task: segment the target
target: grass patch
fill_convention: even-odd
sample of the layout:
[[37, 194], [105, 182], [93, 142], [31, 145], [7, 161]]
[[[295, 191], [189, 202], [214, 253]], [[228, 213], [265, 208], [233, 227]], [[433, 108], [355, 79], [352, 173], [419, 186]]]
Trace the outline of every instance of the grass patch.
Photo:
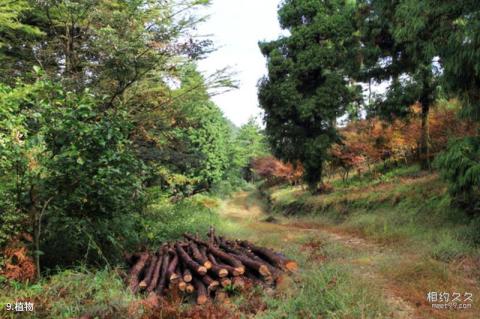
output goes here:
[[[362, 257], [362, 253], [339, 244], [328, 241], [317, 234], [306, 232], [300, 230], [286, 234], [284, 229], [275, 225], [257, 225], [253, 224], [243, 225], [236, 223], [224, 223], [220, 231], [227, 233], [230, 237], [243, 238], [253, 241], [263, 246], [271, 247], [285, 254], [299, 263], [300, 272], [286, 278], [287, 283], [281, 284], [273, 292], [263, 291], [260, 310], [254, 318], [383, 318], [387, 318], [389, 313], [387, 307], [383, 302], [380, 291], [371, 283], [354, 275], [354, 265], [345, 261]], [[256, 297], [242, 295], [234, 298], [233, 302], [238, 311], [245, 314], [245, 305], [258, 304]]]
[[256, 318], [384, 318], [388, 317], [388, 308], [379, 297], [382, 293], [370, 283], [354, 275], [353, 266], [342, 261], [353, 258], [359, 253], [343, 246], [327, 242], [315, 237], [307, 236], [298, 238], [297, 244], [284, 245], [283, 249], [300, 263], [301, 273], [296, 276], [287, 290], [280, 289], [272, 296], [265, 296], [267, 310]]
[[478, 227], [480, 219], [473, 220], [460, 210], [452, 207], [450, 198], [446, 190], [446, 185], [434, 174], [420, 172], [418, 166], [397, 168], [373, 179], [369, 176], [355, 176], [348, 184], [337, 180], [335, 190], [332, 194], [312, 195], [298, 188], [284, 187], [271, 190], [272, 210], [290, 215], [296, 210], [296, 216], [303, 216], [351, 232], [356, 233], [383, 243], [415, 247], [430, 257], [447, 262], [457, 258], [479, 253], [478, 244]]
[[101, 318], [141, 318], [142, 312], [129, 313], [129, 305], [138, 299], [126, 289], [123, 281], [115, 271], [103, 270], [92, 272], [84, 268], [73, 270], [65, 270], [32, 285], [13, 282], [4, 284], [0, 293], [0, 318], [18, 318], [18, 313], [6, 311], [6, 304], [18, 301], [29, 301], [34, 303], [34, 313], [23, 313], [22, 318], [72, 318], [84, 315]]

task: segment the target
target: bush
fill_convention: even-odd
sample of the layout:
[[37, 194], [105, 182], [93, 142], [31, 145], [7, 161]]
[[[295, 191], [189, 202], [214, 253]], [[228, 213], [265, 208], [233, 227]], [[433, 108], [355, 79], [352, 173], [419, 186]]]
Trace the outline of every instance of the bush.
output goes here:
[[444, 179], [449, 182], [449, 190], [456, 203], [461, 207], [472, 214], [476, 214], [480, 213], [480, 137], [468, 137], [461, 139], [452, 141], [447, 150], [437, 158], [435, 164]]
[[31, 85], [19, 85], [15, 88], [0, 87], [0, 179], [0, 206], [1, 212], [0, 245], [4, 245], [6, 239], [20, 232], [26, 232], [33, 235], [36, 255], [42, 254], [42, 264], [51, 267], [74, 264], [80, 259], [90, 263], [103, 264], [118, 257], [135, 234], [131, 216], [142, 209], [143, 201], [142, 165], [133, 152], [129, 138], [131, 127], [126, 114], [120, 109], [102, 110], [103, 101], [96, 98], [87, 91], [80, 93], [66, 93], [57, 86], [47, 81], [38, 81]]

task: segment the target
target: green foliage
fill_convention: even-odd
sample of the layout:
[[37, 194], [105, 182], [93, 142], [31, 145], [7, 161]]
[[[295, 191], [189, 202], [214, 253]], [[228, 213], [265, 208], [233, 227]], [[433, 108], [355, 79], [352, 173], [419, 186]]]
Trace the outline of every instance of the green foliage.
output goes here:
[[327, 3], [305, 0], [300, 1], [284, 1], [279, 11], [279, 17], [282, 28], [287, 29], [290, 34], [275, 41], [260, 44], [261, 49], [268, 62], [268, 76], [261, 80], [259, 94], [260, 105], [265, 111], [266, 132], [273, 152], [276, 156], [288, 162], [301, 161], [305, 170], [305, 179], [311, 188], [315, 191], [322, 178], [322, 171], [330, 145], [339, 139], [336, 128], [336, 120], [346, 113], [349, 106], [355, 103], [359, 96], [359, 87], [350, 83], [351, 75], [359, 66], [356, 54], [359, 43], [352, 15], [355, 11], [355, 4], [342, 1], [331, 1]]
[[[15, 37], [16, 33], [31, 36], [39, 36], [43, 33], [36, 27], [22, 22], [22, 16], [32, 9], [29, 6], [28, 1], [24, 0], [17, 0], [15, 1], [5, 1], [0, 4], [0, 48], [4, 45], [4, 41], [8, 41]], [[0, 58], [1, 56], [1, 50], [0, 52]]]
[[477, 215], [480, 211], [480, 146], [480, 137], [468, 137], [463, 139], [451, 141], [448, 150], [439, 156], [436, 161], [436, 166], [439, 168], [443, 178], [449, 182], [449, 190], [458, 205]]
[[197, 195], [176, 203], [172, 203], [167, 201], [159, 201], [157, 196], [157, 202], [148, 206], [146, 211], [139, 220], [141, 227], [142, 240], [145, 240], [145, 244], [152, 247], [157, 247], [161, 243], [169, 240], [180, 239], [185, 232], [192, 233], [206, 234], [210, 225], [214, 226], [219, 224], [219, 217], [215, 210], [218, 204], [216, 200], [207, 196]]
[[252, 159], [267, 155], [269, 150], [264, 132], [256, 122], [254, 118], [251, 118], [246, 124], [242, 125], [236, 134], [236, 141], [235, 145], [237, 148], [234, 153], [236, 157], [237, 165], [241, 167], [247, 167], [250, 163]]
[[41, 92], [41, 82], [34, 85], [25, 85], [14, 89], [0, 84], [0, 179], [1, 183], [0, 190], [0, 248], [4, 246], [9, 239], [26, 229], [27, 208], [28, 200], [27, 196], [29, 180], [42, 171], [35, 163], [39, 154], [43, 148], [41, 140], [30, 131], [28, 127], [29, 121], [36, 119], [41, 115], [36, 111], [32, 111], [28, 106], [37, 94]]
[[[49, 266], [75, 263], [82, 255], [87, 261], [104, 262], [112, 256], [118, 256], [126, 241], [124, 236], [133, 227], [125, 215], [142, 208], [142, 166], [133, 153], [128, 138], [131, 127], [122, 112], [103, 112], [97, 109], [98, 101], [88, 91], [81, 94], [67, 93], [46, 81], [39, 81], [32, 85], [20, 85], [14, 89], [3, 88], [0, 98], [3, 110], [0, 116], [3, 129], [0, 135], [1, 145], [1, 177], [5, 182], [2, 192], [11, 194], [4, 203], [10, 205], [10, 209], [2, 214], [2, 220], [10, 222], [3, 225], [2, 238], [20, 230], [34, 233], [39, 249], [46, 255], [45, 264]], [[22, 229], [12, 223], [18, 221], [18, 216], [22, 216]]]
[[[220, 72], [205, 78], [196, 70], [193, 62], [211, 50], [211, 40], [196, 40], [190, 32], [201, 19], [193, 11], [209, 1], [122, 1], [118, 0], [82, 1], [21, 1], [0, 3], [0, 55], [2, 59], [0, 79], [0, 249], [14, 236], [23, 231], [33, 235], [34, 241], [31, 251], [37, 257], [41, 255], [42, 266], [52, 267], [76, 264], [81, 261], [91, 264], [109, 264], [119, 259], [122, 253], [143, 240], [143, 217], [146, 201], [144, 197], [145, 186], [162, 185], [162, 197], [171, 197], [175, 201], [198, 192], [211, 189], [216, 183], [228, 181], [240, 168], [230, 163], [233, 153], [233, 131], [217, 106], [211, 102], [209, 90], [235, 86], [227, 73]], [[151, 201], [160, 201], [164, 207], [163, 214], [169, 209], [184, 220], [185, 225], [194, 225], [199, 221], [190, 219], [197, 206], [188, 202], [174, 206], [154, 196]], [[172, 229], [185, 228], [179, 219], [172, 222]], [[166, 230], [171, 221], [155, 219]], [[157, 237], [165, 240], [174, 235], [173, 231]]]
[[141, 158], [149, 165], [153, 167], [150, 183], [154, 185], [160, 185], [165, 191], [174, 195], [188, 196], [198, 192], [208, 191], [217, 183], [230, 177], [232, 171], [239, 170], [231, 160], [234, 153], [233, 144], [233, 129], [223, 115], [220, 109], [210, 101], [208, 82], [196, 69], [195, 65], [187, 64], [181, 67], [178, 75], [179, 87], [168, 92], [170, 89], [157, 86], [146, 91], [147, 94], [158, 94], [158, 90], [166, 90], [171, 97], [167, 102], [159, 103], [155, 100], [147, 101], [149, 107], [136, 117], [138, 134], [135, 138], [135, 143]]

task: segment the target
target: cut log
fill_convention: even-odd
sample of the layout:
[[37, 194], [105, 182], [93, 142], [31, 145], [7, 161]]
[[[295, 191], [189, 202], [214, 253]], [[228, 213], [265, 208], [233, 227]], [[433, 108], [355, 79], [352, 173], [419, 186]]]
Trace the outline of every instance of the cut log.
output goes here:
[[140, 276], [150, 257], [150, 255], [146, 252], [141, 254], [139, 258], [135, 264], [131, 269], [128, 278], [128, 285], [132, 292], [135, 293], [138, 291], [139, 286]]
[[167, 276], [168, 267], [170, 262], [170, 255], [166, 246], [163, 250], [162, 265], [158, 282], [156, 289], [155, 287], [155, 291], [158, 295], [163, 296], [163, 292], [166, 287], [168, 279]]
[[271, 276], [271, 273], [268, 268], [265, 264], [258, 261], [256, 261], [245, 256], [232, 254], [233, 256], [239, 260], [245, 265], [251, 269], [252, 269], [256, 271], [261, 275], [264, 277]]
[[153, 292], [156, 287], [159, 280], [160, 274], [163, 258], [163, 251], [161, 251], [157, 259], [156, 264], [154, 268], [152, 278], [146, 290], [148, 293]]
[[181, 246], [177, 243], [175, 246], [177, 252], [179, 256], [183, 261], [184, 263], [188, 268], [196, 273], [201, 276], [205, 275], [207, 273], [207, 269], [203, 266], [199, 264], [190, 257]]
[[243, 264], [252, 269], [253, 269], [263, 276], [271, 276], [271, 273], [268, 267], [265, 263], [258, 260], [255, 260], [244, 255], [243, 251], [234, 247], [233, 248], [234, 243], [229, 243], [222, 237], [219, 238], [220, 247], [226, 251], [232, 254], [232, 256], [239, 260]]
[[204, 265], [209, 271], [212, 267], [212, 264], [210, 260], [209, 260], [207, 256], [208, 252], [206, 247], [202, 245], [200, 245], [199, 248], [199, 250], [201, 254], [203, 259], [206, 260], [204, 264]]
[[198, 305], [202, 305], [206, 303], [208, 300], [208, 294], [207, 289], [205, 285], [202, 281], [195, 277], [192, 280], [194, 287], [197, 293], [197, 295], [196, 300]]
[[260, 262], [266, 266], [269, 270], [272, 276], [275, 278], [281, 275], [281, 271], [280, 269], [275, 267], [269, 262], [254, 254], [253, 252], [246, 248], [242, 246], [237, 245], [235, 242], [230, 241], [226, 241], [226, 242], [229, 246], [233, 246], [237, 249], [239, 250], [248, 257], [259, 262]]
[[203, 284], [204, 283], [207, 287], [208, 291], [213, 291], [217, 289], [219, 287], [220, 283], [216, 280], [212, 279], [210, 276], [206, 275], [202, 277]]
[[212, 261], [212, 271], [217, 274], [218, 274], [219, 277], [225, 277], [229, 275], [227, 274], [231, 274], [234, 276], [239, 276], [243, 274], [232, 266], [219, 263], [213, 255], [209, 253], [208, 256], [209, 260]]
[[180, 291], [184, 292], [186, 291], [187, 283], [181, 279], [178, 282], [178, 287]]
[[215, 256], [217, 258], [219, 258], [224, 261], [228, 264], [235, 268], [238, 273], [243, 274], [245, 270], [245, 266], [238, 260], [237, 259], [218, 248], [212, 245], [207, 242], [197, 239], [194, 237], [188, 234], [184, 234], [185, 237], [197, 243], [198, 244], [203, 245], [207, 247], [209, 252]]
[[223, 265], [221, 266], [214, 257], [213, 255], [207, 253], [207, 255], [212, 264], [212, 269], [211, 267], [210, 272], [214, 273], [217, 277], [222, 278], [228, 276], [229, 272]]
[[171, 253], [173, 257], [172, 257], [168, 266], [167, 273], [167, 277], [170, 283], [171, 281], [172, 283], [179, 279], [179, 277], [177, 273], [176, 274], [176, 270], [179, 260], [178, 256], [173, 250], [169, 252]]
[[192, 284], [188, 283], [186, 287], [186, 292], [190, 294], [194, 292], [195, 290], [194, 286]]
[[158, 258], [159, 257], [155, 254], [153, 254], [150, 261], [148, 268], [147, 267], [146, 273], [144, 279], [140, 282], [139, 287], [142, 290], [146, 289], [150, 283], [152, 279], [155, 268]]
[[210, 269], [211, 269], [212, 265], [210, 261], [207, 259], [206, 255], [204, 255], [200, 252], [199, 248], [196, 243], [192, 242], [189, 244], [190, 250], [191, 250], [193, 259], [201, 265], [203, 265], [207, 270]]
[[292, 271], [295, 271], [299, 268], [296, 262], [292, 260], [289, 260], [286, 258], [277, 254], [273, 251], [267, 248], [257, 246], [247, 241], [239, 241], [240, 245], [249, 249], [256, 254], [264, 257], [275, 266], [281, 269]]
[[182, 270], [183, 268], [182, 276], [183, 280], [187, 283], [191, 282], [192, 278], [192, 276], [191, 272], [182, 261]]

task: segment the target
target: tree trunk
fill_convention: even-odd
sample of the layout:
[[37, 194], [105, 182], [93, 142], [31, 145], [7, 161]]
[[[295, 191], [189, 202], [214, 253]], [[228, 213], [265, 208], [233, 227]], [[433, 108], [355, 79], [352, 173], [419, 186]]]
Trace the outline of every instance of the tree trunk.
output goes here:
[[430, 161], [430, 151], [429, 144], [430, 140], [429, 133], [429, 121], [428, 121], [430, 105], [428, 99], [422, 100], [421, 127], [421, 132], [420, 143], [419, 156], [422, 170], [427, 170], [431, 168]]

